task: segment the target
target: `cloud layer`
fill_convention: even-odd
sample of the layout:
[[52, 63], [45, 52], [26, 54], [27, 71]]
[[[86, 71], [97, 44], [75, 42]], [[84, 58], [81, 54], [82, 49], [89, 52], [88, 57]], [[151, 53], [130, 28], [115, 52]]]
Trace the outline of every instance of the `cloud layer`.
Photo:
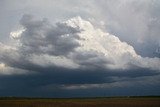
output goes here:
[[70, 19], [66, 21], [59, 22], [53, 25], [46, 19], [40, 20], [35, 19], [32, 15], [24, 15], [20, 21], [21, 29], [11, 32], [10, 35], [14, 42], [14, 46], [8, 46], [1, 43], [0, 45], [1, 49], [0, 55], [1, 53], [0, 61], [3, 63], [0, 65], [5, 65], [16, 68], [26, 70], [31, 70], [36, 71], [40, 68], [45, 68], [45, 69], [49, 68], [60, 67], [70, 69], [106, 69], [106, 71], [111, 70], [119, 70], [117, 69], [123, 70], [140, 69], [140, 68], [144, 69], [148, 69], [158, 71], [160, 71], [159, 63], [160, 65], [160, 59], [155, 57], [155, 58], [142, 57], [136, 53], [133, 47], [125, 42], [120, 41], [118, 37], [115, 36], [103, 31], [95, 26], [94, 26], [88, 21], [84, 20], [80, 17], [75, 17]]
[[[48, 19], [44, 19], [40, 20], [31, 15], [24, 15], [20, 21], [20, 28], [10, 33], [10, 44], [6, 44], [0, 43], [0, 82], [1, 85], [0, 90], [5, 93], [0, 93], [0, 95], [17, 95], [18, 92], [20, 96], [50, 96], [50, 92], [55, 94], [52, 96], [83, 96], [92, 90], [95, 94], [102, 95], [101, 90], [103, 92], [107, 90], [114, 93], [119, 91], [119, 90], [123, 89], [122, 93], [125, 94], [126, 90], [132, 90], [132, 88], [142, 89], [142, 87], [148, 87], [150, 91], [150, 86], [159, 87], [159, 83], [160, 59], [156, 57], [155, 58], [143, 57], [137, 54], [133, 47], [127, 43], [121, 41], [118, 37], [107, 32], [101, 29], [87, 20], [85, 20], [80, 17], [75, 17], [68, 20], [63, 21], [52, 24]], [[153, 93], [160, 93], [155, 89]], [[148, 91], [144, 89], [143, 91], [147, 93]], [[80, 95], [73, 95], [77, 93]], [[136, 83], [137, 87], [134, 87]], [[39, 93], [45, 93], [43, 95]]]
[[[160, 54], [159, 50], [160, 44], [160, 29], [160, 16], [159, 12], [160, 8], [160, 0], [99, 0], [86, 0], [85, 2], [81, 0], [72, 1], [64, 0], [34, 0], [30, 1], [22, 0], [0, 0], [0, 70], [0, 96], [44, 96], [48, 97], [83, 96], [81, 97], [88, 96], [121, 95], [160, 95], [160, 81], [159, 76], [160, 66]], [[45, 17], [44, 20], [40, 18]], [[33, 14], [34, 16], [28, 14]]]

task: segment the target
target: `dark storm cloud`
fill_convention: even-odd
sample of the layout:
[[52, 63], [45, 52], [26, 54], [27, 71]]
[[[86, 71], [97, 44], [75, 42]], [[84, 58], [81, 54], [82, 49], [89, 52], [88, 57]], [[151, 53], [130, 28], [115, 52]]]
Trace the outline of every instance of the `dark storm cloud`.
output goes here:
[[[86, 97], [89, 90], [91, 95], [100, 95], [105, 93], [107, 95], [114, 95], [114, 91], [117, 89], [121, 90], [117, 95], [124, 94], [124, 91], [126, 91], [130, 94], [131, 93], [127, 91], [128, 89], [134, 92], [135, 94], [135, 91], [131, 90], [130, 88], [138, 89], [141, 90], [148, 87], [148, 85], [154, 86], [159, 83], [158, 75], [154, 76], [150, 74], [146, 75], [146, 72], [150, 72], [151, 71], [144, 70], [144, 74], [140, 75], [141, 74], [137, 75], [140, 70], [135, 71], [131, 74], [121, 73], [115, 73], [112, 71], [108, 71], [108, 72], [100, 70], [90, 71], [79, 71], [81, 70], [76, 71], [72, 70], [72, 71], [64, 69], [55, 69], [55, 71], [48, 71], [34, 74], [20, 75], [12, 75], [0, 76], [0, 82], [1, 86], [0, 90], [0, 95], [3, 96], [7, 95], [14, 96], [26, 96], [53, 97], [67, 97], [85, 95], [82, 93], [86, 93]], [[94, 91], [99, 90], [98, 93], [94, 93], [93, 89]], [[101, 93], [103, 89], [103, 92], [104, 93], [98, 94], [100, 90]], [[136, 93], [138, 93], [143, 95], [143, 93], [139, 92]], [[126, 87], [123, 90], [122, 87]], [[154, 92], [158, 94], [158, 91]], [[137, 87], [142, 87], [140, 88], [135, 88]], [[105, 88], [106, 91], [104, 91]], [[150, 90], [149, 88], [148, 91]]]
[[[52, 26], [46, 19], [37, 21], [30, 15], [24, 15], [20, 22], [21, 23], [25, 30], [21, 36], [16, 38], [14, 37], [12, 38], [18, 39], [17, 43], [18, 42], [20, 41], [20, 46], [17, 47], [17, 49], [7, 46], [6, 46], [2, 44], [1, 47], [2, 47], [1, 52], [1, 58], [0, 56], [1, 61], [9, 66], [17, 68], [29, 70], [34, 71], [41, 71], [41, 69], [47, 69], [47, 68], [37, 65], [33, 63], [29, 60], [30, 55], [34, 54], [42, 56], [40, 55], [44, 54], [58, 56], [64, 55], [65, 56], [75, 50], [73, 49], [78, 46], [78, 42], [77, 44], [74, 40], [74, 38], [77, 38], [75, 34], [79, 32], [78, 29], [74, 29], [69, 26], [59, 23], [56, 24], [56, 26]], [[54, 68], [54, 64], [53, 67], [49, 67], [52, 68]], [[32, 60], [32, 56], [30, 59]]]
[[[158, 58], [146, 58], [138, 55], [131, 46], [120, 41], [113, 35], [97, 30], [98, 26], [93, 26], [99, 24], [103, 18], [107, 29], [124, 41], [126, 41], [130, 44], [134, 45], [135, 49], [141, 54], [145, 56], [149, 56], [149, 50], [155, 51], [159, 38], [158, 34], [159, 32], [158, 28], [159, 24], [158, 22], [159, 18], [158, 10], [159, 6], [154, 7], [158, 0], [154, 4], [152, 13], [155, 18], [150, 17], [150, 13], [145, 10], [149, 9], [150, 0], [144, 3], [144, 1], [140, 2], [118, 1], [102, 1], [97, 3], [96, 1], [83, 3], [80, 0], [73, 3], [67, 2], [61, 3], [65, 0], [59, 2], [66, 6], [59, 6], [58, 2], [56, 7], [52, 6], [48, 8], [48, 4], [43, 1], [37, 4], [37, 8], [43, 6], [43, 10], [52, 14], [51, 10], [58, 10], [57, 14], [59, 15], [63, 13], [65, 18], [77, 15], [89, 17], [91, 16], [91, 20], [95, 24], [93, 24], [80, 18], [74, 18], [70, 20], [53, 24], [47, 19], [38, 20], [31, 15], [24, 15], [20, 21], [20, 25], [22, 28], [18, 31], [13, 32], [11, 36], [15, 40], [12, 45], [8, 45], [0, 44], [0, 96], [30, 96], [53, 97], [91, 96], [120, 95], [146, 95], [149, 93], [156, 95], [160, 94], [159, 66], [160, 62]], [[32, 7], [34, 12], [36, 13], [35, 4], [27, 2], [23, 7]], [[103, 35], [109, 35], [108, 39], [103, 38], [99, 39]], [[71, 7], [78, 2], [80, 4], [72, 8]], [[147, 19], [145, 18], [149, 16], [150, 20], [150, 24]], [[58, 9], [58, 7], [64, 7], [64, 10]], [[15, 3], [12, 7], [18, 8]], [[138, 40], [141, 42], [136, 46]], [[100, 6], [103, 8], [101, 12]], [[143, 46], [145, 50], [141, 50]], [[81, 6], [86, 8], [81, 9]], [[55, 17], [55, 13], [52, 17]], [[139, 44], [143, 44], [141, 47]], [[93, 16], [94, 22], [92, 19]], [[52, 1], [50, 1], [51, 5]], [[147, 53], [147, 55], [143, 54]], [[25, 73], [18, 73], [23, 72]]]
[[[73, 18], [67, 21], [57, 23], [53, 26], [47, 19], [39, 20], [35, 19], [32, 15], [24, 15], [20, 21], [21, 27], [22, 25], [22, 30], [16, 31], [11, 33], [11, 36], [16, 42], [15, 46], [8, 46], [1, 43], [1, 55], [0, 59], [2, 68], [6, 67], [2, 65], [5, 65], [13, 68], [25, 70], [38, 72], [45, 71], [56, 71], [57, 69], [66, 68], [66, 70], [70, 69], [85, 70], [85, 69], [90, 70], [98, 69], [102, 71], [107, 71], [109, 70], [114, 71], [119, 70], [122, 75], [124, 71], [126, 74], [130, 73], [134, 76], [131, 71], [135, 71], [131, 69], [147, 69], [154, 70], [151, 73], [159, 69], [158, 62], [159, 64], [159, 58], [144, 58], [136, 54], [133, 47], [127, 44], [122, 42], [116, 37], [107, 33], [102, 32], [100, 29], [96, 29], [89, 21], [84, 20], [79, 17]], [[141, 72], [136, 75], [141, 75]], [[120, 74], [116, 71], [117, 75]]]
[[104, 69], [105, 68], [105, 64], [108, 63], [108, 64], [111, 63], [112, 63], [112, 62], [105, 60], [103, 55], [99, 55], [98, 53], [98, 56], [96, 52], [82, 52], [80, 53], [78, 52], [73, 55], [73, 60], [77, 61], [83, 68], [83, 66], [86, 67], [88, 66], [90, 70], [90, 68], [94, 69], [99, 68], [100, 69]]
[[[65, 55], [73, 51], [74, 48], [78, 46], [78, 43], [77, 43], [72, 39], [76, 38], [76, 33], [79, 32], [79, 31], [68, 26], [65, 26], [59, 23], [56, 24], [56, 27], [51, 25], [46, 19], [38, 21], [34, 20], [33, 16], [29, 15], [24, 15], [22, 19], [21, 18], [21, 23], [25, 30], [25, 31], [20, 39], [20, 40], [22, 43], [22, 51], [24, 48], [24, 53], [37, 53], [35, 54], [42, 53], [46, 54], [45, 53], [53, 55]], [[62, 37], [63, 36], [65, 37]], [[73, 37], [70, 37], [71, 36]]]

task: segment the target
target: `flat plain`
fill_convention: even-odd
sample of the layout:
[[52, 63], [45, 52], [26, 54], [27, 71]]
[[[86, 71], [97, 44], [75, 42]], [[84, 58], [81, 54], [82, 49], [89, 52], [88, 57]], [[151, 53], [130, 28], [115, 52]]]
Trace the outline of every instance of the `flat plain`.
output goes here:
[[0, 98], [0, 107], [160, 107], [160, 97], [137, 97], [133, 98], [123, 97], [115, 97], [113, 98], [55, 98], [51, 99], [37, 98]]

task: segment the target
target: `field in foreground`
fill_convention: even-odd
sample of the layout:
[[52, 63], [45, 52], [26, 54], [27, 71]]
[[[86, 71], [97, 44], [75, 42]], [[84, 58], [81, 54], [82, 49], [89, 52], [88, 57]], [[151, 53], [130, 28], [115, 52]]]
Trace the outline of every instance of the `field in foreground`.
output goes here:
[[0, 107], [160, 107], [160, 99], [159, 97], [157, 98], [89, 98], [81, 99], [83, 98], [67, 99], [34, 99], [36, 98], [32, 99], [14, 98], [10, 99], [4, 98], [5, 99], [0, 99]]

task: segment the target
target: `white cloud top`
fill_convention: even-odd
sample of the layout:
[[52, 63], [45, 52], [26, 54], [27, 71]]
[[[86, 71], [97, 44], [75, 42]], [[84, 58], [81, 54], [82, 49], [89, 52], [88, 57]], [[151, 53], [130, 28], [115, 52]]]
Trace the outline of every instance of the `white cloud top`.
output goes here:
[[21, 30], [14, 31], [10, 33], [10, 37], [13, 39], [17, 39], [20, 38], [20, 37], [24, 30], [25, 32], [25, 29], [24, 29], [19, 29]]

